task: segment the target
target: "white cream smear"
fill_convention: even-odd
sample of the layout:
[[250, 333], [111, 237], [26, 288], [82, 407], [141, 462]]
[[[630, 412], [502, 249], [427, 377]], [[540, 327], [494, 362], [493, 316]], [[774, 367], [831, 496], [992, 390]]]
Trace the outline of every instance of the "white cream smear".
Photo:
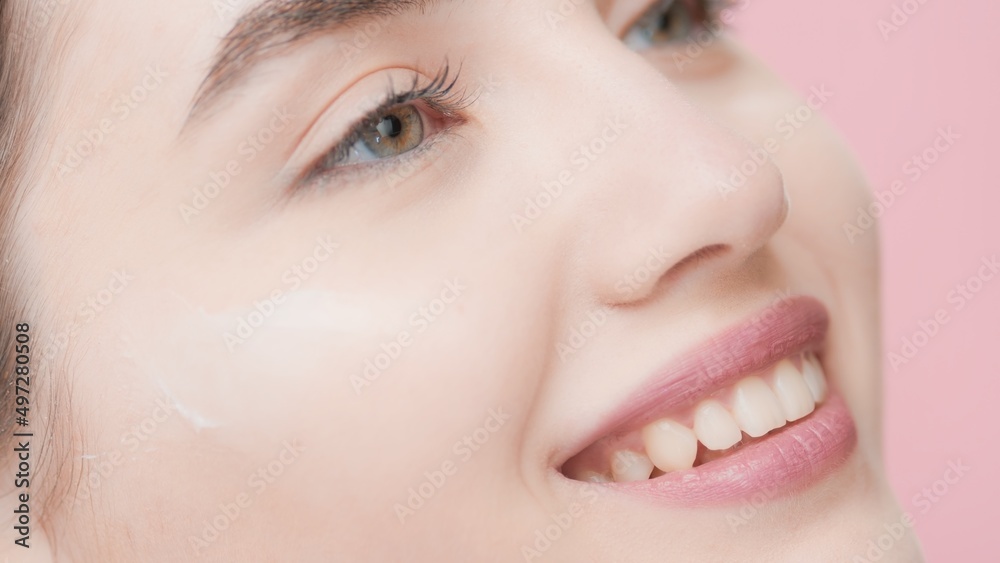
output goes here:
[[[160, 330], [140, 335], [135, 331], [124, 337], [129, 360], [161, 391], [187, 423], [197, 432], [250, 421], [262, 425], [270, 412], [277, 416], [310, 391], [309, 382], [321, 375], [345, 375], [329, 358], [358, 356], [358, 342], [371, 342], [372, 335], [384, 332], [378, 319], [393, 318], [389, 310], [380, 316], [379, 305], [350, 294], [302, 290], [285, 294], [279, 303], [262, 306], [263, 299], [249, 306], [217, 312], [209, 312], [174, 293], [154, 314], [165, 321], [150, 326]], [[226, 334], [236, 335], [242, 341], [234, 346], [227, 343]], [[247, 330], [235, 334], [242, 323]]]

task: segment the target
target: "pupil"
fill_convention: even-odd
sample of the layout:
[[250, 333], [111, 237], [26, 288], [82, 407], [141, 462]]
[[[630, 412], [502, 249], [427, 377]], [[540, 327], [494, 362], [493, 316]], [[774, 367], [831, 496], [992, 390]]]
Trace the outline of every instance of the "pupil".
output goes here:
[[399, 136], [402, 132], [402, 122], [396, 115], [391, 115], [383, 118], [377, 126], [377, 128], [380, 137], [388, 137], [393, 138]]
[[672, 11], [671, 10], [660, 17], [659, 26], [659, 30], [666, 31], [671, 29]]

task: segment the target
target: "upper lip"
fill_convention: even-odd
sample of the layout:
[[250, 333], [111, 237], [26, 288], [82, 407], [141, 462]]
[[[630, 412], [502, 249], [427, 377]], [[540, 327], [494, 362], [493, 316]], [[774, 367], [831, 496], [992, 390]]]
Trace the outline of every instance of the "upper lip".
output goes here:
[[603, 437], [619, 431], [635, 429], [675, 411], [689, 407], [714, 392], [733, 384], [744, 376], [763, 370], [786, 357], [808, 351], [819, 353], [827, 332], [829, 317], [825, 306], [814, 297], [794, 296], [779, 300], [754, 315], [710, 338], [686, 353], [655, 370], [635, 392], [579, 442], [560, 463]]

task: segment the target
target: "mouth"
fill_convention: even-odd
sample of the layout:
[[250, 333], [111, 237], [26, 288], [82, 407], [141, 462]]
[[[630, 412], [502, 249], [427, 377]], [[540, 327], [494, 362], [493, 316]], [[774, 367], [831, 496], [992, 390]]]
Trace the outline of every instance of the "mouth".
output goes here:
[[677, 503], [696, 504], [735, 501], [765, 490], [769, 495], [803, 486], [829, 473], [852, 453], [857, 438], [853, 420], [842, 398], [832, 389], [822, 357], [829, 317], [823, 305], [813, 298], [796, 297], [773, 307], [714, 338], [686, 356], [660, 370], [616, 412], [581, 441], [584, 446], [558, 467], [567, 478]]

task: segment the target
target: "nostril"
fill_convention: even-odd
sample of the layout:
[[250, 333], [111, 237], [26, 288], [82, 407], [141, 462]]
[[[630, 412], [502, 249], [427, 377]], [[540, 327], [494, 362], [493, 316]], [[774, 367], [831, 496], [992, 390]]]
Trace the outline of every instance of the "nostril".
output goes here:
[[687, 256], [672, 266], [664, 275], [664, 280], [672, 280], [682, 275], [684, 271], [702, 262], [723, 255], [731, 249], [728, 245], [720, 244], [711, 245], [705, 246]]

